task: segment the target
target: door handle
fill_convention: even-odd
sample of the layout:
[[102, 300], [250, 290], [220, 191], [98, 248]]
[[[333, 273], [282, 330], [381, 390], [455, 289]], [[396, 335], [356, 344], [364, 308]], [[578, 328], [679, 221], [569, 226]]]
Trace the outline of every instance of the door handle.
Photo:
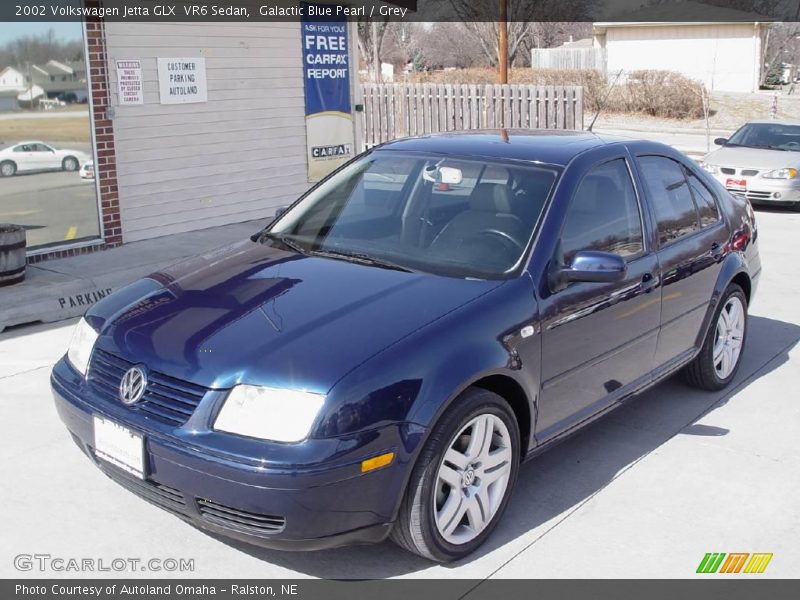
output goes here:
[[711, 255], [715, 260], [720, 258], [722, 255], [722, 248], [719, 243], [715, 242], [711, 244]]
[[654, 289], [659, 283], [659, 278], [652, 274], [653, 273], [648, 272], [643, 275], [641, 282], [641, 289], [643, 292], [648, 293]]

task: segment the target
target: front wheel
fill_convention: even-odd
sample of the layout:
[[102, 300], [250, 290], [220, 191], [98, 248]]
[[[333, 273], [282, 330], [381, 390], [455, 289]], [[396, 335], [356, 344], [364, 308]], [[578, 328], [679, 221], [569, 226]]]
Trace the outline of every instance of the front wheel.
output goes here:
[[516, 480], [520, 458], [520, 433], [514, 413], [503, 398], [487, 390], [470, 388], [459, 397], [437, 425], [427, 442], [415, 466], [392, 533], [393, 540], [405, 549], [434, 561], [445, 562], [459, 559], [473, 552], [488, 538], [504, 511]]
[[63, 159], [62, 163], [62, 167], [64, 171], [72, 172], [77, 170], [79, 168], [79, 164], [78, 160], [74, 157], [69, 156]]
[[687, 381], [695, 387], [711, 391], [720, 390], [727, 386], [734, 377], [739, 367], [746, 337], [747, 327], [747, 299], [740, 285], [732, 283], [726, 289], [721, 298], [700, 353], [687, 367], [685, 372]]

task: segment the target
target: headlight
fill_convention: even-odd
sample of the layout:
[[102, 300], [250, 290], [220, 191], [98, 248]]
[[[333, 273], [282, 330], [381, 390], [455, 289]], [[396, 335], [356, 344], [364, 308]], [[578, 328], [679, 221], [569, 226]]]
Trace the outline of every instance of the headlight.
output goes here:
[[67, 357], [72, 366], [85, 377], [89, 361], [93, 348], [98, 336], [98, 334], [88, 323], [84, 318], [81, 318], [74, 330], [67, 353]]
[[798, 170], [794, 168], [783, 168], [769, 171], [762, 174], [763, 178], [776, 179], [792, 179], [798, 176]]
[[706, 171], [712, 174], [718, 174], [719, 172], [719, 168], [718, 166], [703, 162], [701, 165]]
[[283, 442], [297, 442], [306, 438], [317, 415], [324, 401], [324, 395], [302, 391], [270, 388], [247, 385], [237, 385], [232, 389], [214, 423], [214, 430], [267, 440]]

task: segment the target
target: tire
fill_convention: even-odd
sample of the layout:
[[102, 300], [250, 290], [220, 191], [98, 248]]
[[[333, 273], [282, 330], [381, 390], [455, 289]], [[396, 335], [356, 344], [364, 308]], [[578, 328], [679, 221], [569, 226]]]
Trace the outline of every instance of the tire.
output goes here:
[[[732, 283], [726, 288], [714, 313], [712, 321], [700, 352], [684, 371], [687, 382], [694, 387], [710, 391], [722, 390], [733, 380], [740, 365], [746, 341], [748, 316], [747, 315], [747, 299], [742, 289], [738, 284]], [[733, 324], [730, 309], [735, 304], [741, 312], [741, 320]], [[720, 346], [723, 354], [715, 358], [715, 347], [719, 353]], [[723, 309], [728, 317], [722, 319]], [[720, 336], [727, 336], [727, 339], [720, 340]], [[723, 361], [727, 360], [727, 365]]]
[[12, 161], [5, 161], [0, 164], [0, 176], [9, 177], [15, 175], [17, 171], [17, 165]]
[[[391, 535], [393, 541], [406, 550], [436, 562], [447, 562], [463, 558], [478, 548], [490, 535], [503, 514], [516, 481], [520, 460], [520, 434], [516, 417], [507, 402], [495, 393], [477, 388], [468, 388], [453, 404], [435, 426], [415, 465]], [[455, 457], [469, 461], [470, 466], [458, 470], [450, 460]], [[483, 525], [477, 532], [471, 526], [474, 514]], [[499, 462], [484, 473], [484, 459], [487, 463], [489, 458]], [[481, 434], [490, 424], [493, 428], [490, 438]], [[482, 450], [487, 440], [489, 445], [485, 452], [472, 453], [469, 449]], [[485, 443], [468, 444], [474, 435]], [[455, 476], [457, 485], [449, 485], [441, 476], [451, 481]], [[450, 457], [446, 463], [445, 454]]]
[[64, 171], [73, 172], [79, 169], [80, 166], [77, 158], [70, 156], [68, 156], [63, 159], [62, 164], [62, 168]]

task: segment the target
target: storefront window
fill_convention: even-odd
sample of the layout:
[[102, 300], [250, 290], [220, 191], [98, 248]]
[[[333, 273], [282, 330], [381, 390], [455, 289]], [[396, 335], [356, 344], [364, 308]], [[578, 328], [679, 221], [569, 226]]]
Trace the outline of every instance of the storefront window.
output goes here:
[[100, 234], [95, 179], [89, 100], [89, 86], [82, 23], [6, 23], [0, 25], [0, 223], [22, 224], [27, 230], [28, 247], [33, 249], [74, 243], [97, 238]]

